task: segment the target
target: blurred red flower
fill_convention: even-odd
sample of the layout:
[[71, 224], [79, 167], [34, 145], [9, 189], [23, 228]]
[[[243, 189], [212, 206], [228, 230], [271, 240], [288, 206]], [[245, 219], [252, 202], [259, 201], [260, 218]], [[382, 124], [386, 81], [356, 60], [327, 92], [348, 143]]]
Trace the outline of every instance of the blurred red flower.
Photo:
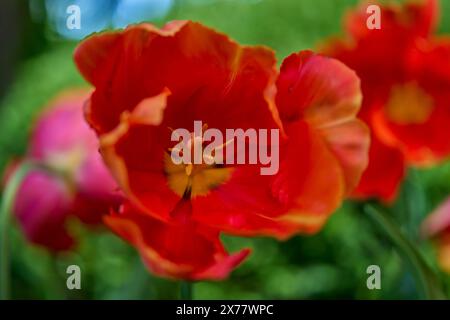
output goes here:
[[[240, 46], [226, 36], [197, 23], [176, 20], [160, 30], [148, 24], [133, 25], [122, 31], [95, 35], [82, 42], [75, 52], [75, 60], [81, 73], [96, 88], [86, 108], [87, 119], [99, 136], [103, 157], [133, 206], [133, 210], [126, 209], [105, 219], [111, 228], [138, 248], [152, 270], [158, 269], [154, 255], [147, 256], [147, 252], [157, 252], [173, 263], [194, 267], [188, 256], [177, 256], [177, 260], [170, 258], [174, 250], [192, 251], [193, 242], [182, 240], [191, 236], [203, 243], [208, 239], [210, 250], [196, 252], [202, 270], [213, 264], [235, 265], [245, 254], [241, 252], [237, 258], [226, 257], [217, 238], [217, 230], [236, 235], [264, 235], [285, 238], [295, 233], [317, 231], [358, 181], [367, 161], [368, 134], [364, 125], [354, 118], [362, 100], [357, 76], [340, 62], [307, 52], [292, 55], [285, 60], [278, 75], [273, 51], [263, 46]], [[171, 140], [171, 130], [182, 127], [192, 132], [194, 120], [223, 132], [227, 129], [277, 129], [281, 130], [279, 173], [272, 176], [260, 174], [261, 165], [201, 165], [188, 168], [173, 162], [168, 151], [175, 145]], [[157, 236], [144, 239], [142, 235], [151, 234], [145, 230], [157, 229], [162, 238], [168, 232], [181, 239], [159, 243]], [[181, 203], [190, 208], [184, 211], [183, 219], [176, 219]], [[165, 268], [160, 274], [180, 275]], [[184, 277], [199, 277], [191, 271]], [[183, 231], [172, 233], [172, 228]]]
[[450, 198], [449, 198], [433, 212], [427, 217], [422, 226], [422, 231], [424, 236], [429, 237], [436, 239], [438, 250], [438, 260], [440, 265], [442, 269], [448, 273], [450, 273]]
[[74, 244], [74, 239], [67, 229], [66, 223], [70, 217], [77, 217], [86, 224], [99, 224], [102, 220], [102, 215], [109, 212], [111, 206], [118, 205], [121, 200], [117, 185], [106, 168], [98, 151], [98, 140], [93, 132], [86, 123], [83, 116], [83, 104], [88, 96], [88, 92], [84, 90], [75, 90], [65, 92], [56, 98], [40, 116], [32, 132], [28, 153], [24, 159], [15, 162], [6, 170], [9, 177], [22, 162], [32, 162], [43, 169], [34, 169], [26, 175], [18, 190], [13, 208], [17, 218], [28, 240], [54, 251], [66, 250], [72, 248]]
[[450, 96], [450, 39], [432, 36], [437, 19], [438, 7], [436, 0], [425, 0], [421, 1], [407, 1], [403, 4], [381, 5], [381, 29], [369, 30], [365, 23], [370, 14], [365, 13], [368, 4], [362, 5], [355, 11], [350, 13], [345, 21], [349, 39], [333, 40], [328, 43], [323, 51], [327, 54], [337, 58], [356, 71], [362, 82], [363, 105], [359, 114], [372, 130], [372, 141], [369, 157], [369, 165], [354, 193], [357, 198], [377, 197], [389, 203], [395, 199], [407, 165], [423, 166], [432, 164], [448, 156], [450, 152], [450, 141], [446, 133], [450, 120], [450, 110], [448, 103]]

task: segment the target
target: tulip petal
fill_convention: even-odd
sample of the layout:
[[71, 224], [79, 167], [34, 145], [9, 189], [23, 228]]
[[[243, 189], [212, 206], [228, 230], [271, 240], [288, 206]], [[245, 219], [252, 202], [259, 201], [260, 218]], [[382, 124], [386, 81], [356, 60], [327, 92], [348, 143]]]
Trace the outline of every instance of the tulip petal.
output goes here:
[[278, 217], [283, 222], [289, 222], [303, 232], [312, 233], [318, 231], [328, 216], [340, 206], [345, 194], [345, 182], [344, 169], [323, 138], [321, 133], [311, 127], [305, 122], [298, 121], [286, 127], [286, 131], [289, 138], [289, 142], [286, 148], [287, 154], [283, 156], [279, 173], [275, 178], [272, 189], [281, 201], [294, 204], [288, 212]]
[[428, 237], [437, 236], [441, 233], [447, 230], [450, 230], [450, 198], [443, 203], [434, 211], [430, 214], [422, 225], [422, 229], [424, 236]]
[[366, 170], [368, 163], [370, 140], [370, 134], [368, 128], [362, 121], [355, 119], [355, 120], [347, 122], [341, 125], [334, 126], [321, 130], [330, 148], [334, 154], [339, 160], [345, 175], [347, 192], [351, 192], [358, 184], [364, 171]]
[[[350, 12], [347, 16], [345, 21], [347, 31], [355, 39], [361, 39], [366, 38], [369, 34], [382, 33], [386, 35], [394, 33], [397, 35], [402, 34], [404, 38], [406, 35], [419, 36], [425, 37], [431, 34], [434, 30], [436, 26], [438, 18], [438, 0], [409, 0], [402, 7], [397, 4], [382, 4], [375, 1], [366, 1], [359, 6], [355, 11]], [[373, 11], [367, 13], [367, 8], [371, 5], [378, 5], [381, 9], [380, 16], [381, 20], [379, 24], [383, 27], [379, 30], [376, 29], [372, 30], [367, 27], [368, 16], [373, 15]]]
[[401, 183], [402, 182], [406, 172], [406, 166], [404, 157], [401, 151], [397, 149], [386, 145], [382, 143], [372, 134], [371, 145], [369, 151], [369, 165], [362, 175], [361, 180], [355, 190], [353, 191], [352, 196], [357, 199], [378, 198], [387, 203], [392, 203], [397, 197]]
[[328, 147], [320, 133], [310, 128], [306, 122], [297, 122], [285, 128], [289, 138], [287, 145], [282, 148], [280, 156], [281, 160], [279, 171], [275, 176], [261, 176], [255, 175], [249, 178], [249, 169], [241, 170], [237, 169], [229, 182], [220, 186], [205, 197], [198, 197], [192, 200], [194, 218], [232, 234], [245, 236], [268, 235], [284, 239], [301, 232], [313, 233], [320, 229], [328, 216], [340, 206], [343, 197], [345, 185], [343, 173], [338, 161]]
[[440, 267], [446, 272], [450, 274], [450, 197], [429, 215], [423, 223], [421, 228], [422, 234], [426, 237], [432, 237], [436, 240], [438, 253], [438, 259]]
[[19, 221], [28, 240], [33, 243], [41, 245], [56, 251], [67, 250], [72, 248], [74, 244], [74, 240], [65, 227], [68, 218], [71, 214], [71, 207], [73, 195], [64, 182], [55, 177], [43, 172], [39, 172], [35, 171], [28, 174], [24, 179], [18, 191], [14, 208], [15, 215]]
[[[150, 124], [148, 113], [143, 111], [141, 102], [131, 113], [124, 113], [120, 124], [112, 131], [100, 136], [101, 153], [107, 165], [127, 197], [143, 210], [157, 217], [167, 220], [171, 212], [181, 198], [169, 188], [164, 171], [164, 157], [170, 145], [168, 144], [170, 131], [159, 126]], [[168, 92], [166, 91], [157, 96], [145, 99], [145, 108], [162, 111], [166, 105]], [[162, 117], [153, 113], [150, 119], [157, 120]]]
[[[175, 129], [192, 125], [192, 119], [200, 120], [199, 114], [210, 127], [222, 128], [217, 125], [229, 121], [240, 121], [235, 127], [259, 127], [253, 123], [263, 118], [273, 122], [272, 113], [277, 111], [270, 108], [266, 100], [269, 94], [266, 88], [272, 84], [276, 76], [274, 52], [266, 48], [240, 46], [224, 35], [194, 22], [176, 22], [161, 30], [149, 24], [142, 24], [129, 27], [120, 33], [114, 33], [118, 38], [109, 55], [95, 54], [100, 51], [108, 51], [110, 33], [99, 34], [86, 40], [77, 49], [75, 59], [83, 75], [102, 73], [102, 79], [93, 82], [96, 88], [89, 105], [88, 120], [98, 133], [104, 133], [114, 129], [119, 123], [123, 112], [132, 110], [143, 99], [159, 94], [165, 86], [173, 93], [164, 117]], [[91, 70], [89, 61], [95, 61], [99, 69]], [[189, 117], [179, 118], [179, 113], [188, 110]]]
[[[355, 73], [339, 61], [318, 55], [308, 51], [304, 51], [297, 54], [293, 54], [284, 60], [277, 83], [278, 91], [276, 99], [281, 119], [285, 121], [295, 121], [301, 117], [307, 119], [313, 125], [317, 127], [328, 126], [354, 119], [360, 107], [362, 99], [359, 80]], [[328, 76], [333, 73], [333, 77]]]
[[[245, 250], [233, 255], [228, 255], [220, 242], [218, 232], [196, 224], [189, 220], [179, 219], [171, 224], [166, 224], [136, 210], [129, 205], [125, 204], [121, 212], [105, 217], [105, 223], [115, 232], [138, 249], [144, 262], [152, 271], [158, 275], [173, 278], [180, 278], [188, 280], [219, 280], [224, 278], [248, 255], [249, 251]], [[190, 210], [189, 204], [182, 204], [174, 215], [187, 217], [191, 213], [183, 211]]]
[[[280, 117], [287, 124], [300, 118], [304, 119], [313, 127], [319, 129], [331, 150], [340, 162], [346, 179], [346, 187], [349, 192], [355, 187], [368, 162], [367, 156], [369, 144], [369, 134], [364, 124], [355, 119], [361, 105], [362, 96], [361, 95], [359, 79], [353, 71], [337, 60], [328, 58], [307, 51], [289, 56], [283, 63], [277, 84], [278, 88], [277, 101], [280, 111]], [[333, 77], [328, 76], [333, 73]]]

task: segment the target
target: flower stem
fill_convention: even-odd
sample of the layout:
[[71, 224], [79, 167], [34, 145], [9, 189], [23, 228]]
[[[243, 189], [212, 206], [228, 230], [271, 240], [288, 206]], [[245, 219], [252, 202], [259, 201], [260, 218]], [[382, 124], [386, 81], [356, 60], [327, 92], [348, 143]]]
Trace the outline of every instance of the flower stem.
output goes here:
[[0, 208], [0, 300], [6, 300], [10, 298], [10, 270], [9, 247], [8, 235], [10, 227], [11, 211], [17, 191], [21, 183], [28, 172], [35, 167], [29, 163], [23, 163], [12, 175], [7, 184], [4, 190]]
[[434, 273], [427, 264], [422, 256], [410, 241], [401, 231], [398, 226], [389, 215], [386, 214], [374, 206], [369, 204], [364, 206], [364, 210], [368, 216], [374, 220], [388, 236], [399, 252], [402, 255], [407, 259], [413, 268], [417, 279], [417, 285], [421, 293], [421, 297], [424, 299], [445, 299], [445, 296]]
[[193, 283], [188, 281], [182, 281], [180, 285], [180, 299], [185, 300], [192, 300], [193, 298]]

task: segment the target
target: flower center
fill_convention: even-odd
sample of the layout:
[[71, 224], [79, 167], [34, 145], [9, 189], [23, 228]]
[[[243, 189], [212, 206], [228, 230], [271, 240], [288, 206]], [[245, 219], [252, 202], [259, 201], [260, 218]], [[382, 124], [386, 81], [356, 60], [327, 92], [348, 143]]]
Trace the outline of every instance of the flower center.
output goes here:
[[431, 97], [418, 86], [414, 83], [409, 83], [397, 86], [392, 89], [390, 98], [385, 108], [385, 112], [390, 121], [400, 125], [417, 124], [422, 124], [428, 120], [433, 110], [433, 101]]
[[[194, 164], [194, 159], [187, 163], [174, 163], [171, 154], [172, 148], [164, 155], [164, 167], [168, 182], [169, 187], [177, 194], [183, 197], [192, 198], [198, 196], [207, 195], [209, 191], [228, 181], [231, 175], [233, 168], [225, 167], [216, 163], [208, 164], [204, 163], [198, 164]], [[198, 138], [191, 133], [191, 139], [187, 144], [193, 152], [191, 153], [193, 159], [195, 156], [195, 152], [203, 153], [203, 146], [199, 136]], [[196, 145], [198, 149], [194, 149]]]

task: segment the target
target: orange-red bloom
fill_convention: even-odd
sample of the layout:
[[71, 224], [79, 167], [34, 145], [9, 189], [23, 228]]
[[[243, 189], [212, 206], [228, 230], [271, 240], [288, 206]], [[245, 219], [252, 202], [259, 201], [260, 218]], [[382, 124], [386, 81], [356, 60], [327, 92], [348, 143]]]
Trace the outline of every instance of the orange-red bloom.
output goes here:
[[450, 273], [450, 197], [432, 213], [427, 218], [422, 225], [422, 229], [424, 236], [428, 237], [432, 237], [436, 240], [438, 248], [438, 260], [440, 265], [442, 269], [448, 273]]
[[[202, 241], [210, 240], [210, 250], [197, 252], [197, 258], [208, 263], [201, 263], [202, 270], [215, 263], [231, 266], [240, 259], [224, 256], [215, 232], [203, 230], [218, 230], [237, 235], [266, 235], [285, 238], [295, 233], [317, 231], [357, 182], [366, 164], [368, 137], [365, 126], [355, 119], [361, 100], [358, 77], [340, 62], [307, 52], [292, 55], [286, 59], [278, 73], [273, 51], [265, 47], [240, 46], [226, 36], [194, 22], [175, 21], [160, 30], [148, 24], [133, 25], [123, 31], [95, 35], [82, 42], [75, 52], [75, 60], [82, 74], [96, 88], [86, 108], [87, 119], [99, 136], [103, 157], [135, 209], [116, 214], [107, 220], [113, 229], [135, 245], [153, 270], [158, 269], [154, 255], [146, 256], [145, 251], [160, 252], [167, 250], [165, 257], [175, 264], [181, 263], [187, 256], [174, 262], [169, 252], [184, 242], [186, 252], [191, 252], [190, 242], [181, 241], [186, 233]], [[191, 167], [173, 162], [168, 151], [175, 145], [170, 139], [172, 129], [185, 128], [192, 133], [194, 120], [223, 132], [227, 129], [277, 129], [281, 130], [279, 173], [273, 176], [260, 175], [260, 165], [200, 165]], [[174, 234], [176, 245], [158, 242], [158, 237], [143, 239], [146, 229], [158, 229], [163, 234], [173, 228], [185, 230]], [[184, 219], [176, 219], [181, 203], [190, 208], [184, 211]], [[183, 277], [199, 277], [197, 267]], [[181, 275], [165, 267], [161, 274]], [[131, 234], [122, 230], [124, 225], [134, 230]], [[220, 254], [210, 259], [215, 249]]]
[[[86, 90], [65, 92], [52, 102], [50, 106], [39, 118], [33, 130], [27, 156], [22, 161], [32, 162], [43, 168], [29, 172], [19, 187], [14, 205], [14, 211], [27, 238], [32, 242], [46, 247], [51, 250], [57, 251], [70, 249], [74, 244], [74, 238], [68, 231], [66, 227], [67, 222], [70, 217], [76, 217], [88, 224], [96, 224], [102, 221], [102, 214], [108, 213], [111, 206], [120, 204], [121, 198], [118, 192], [118, 187], [105, 166], [98, 151], [98, 141], [94, 133], [84, 121], [82, 106], [88, 94]], [[22, 159], [8, 169], [10, 175]]]
[[361, 79], [364, 99], [360, 115], [372, 130], [372, 142], [369, 159], [369, 164], [354, 195], [359, 198], [376, 197], [388, 202], [394, 200], [408, 164], [421, 166], [431, 164], [448, 156], [450, 152], [450, 143], [447, 132], [450, 121], [450, 109], [448, 103], [450, 96], [450, 39], [436, 37], [432, 35], [436, 24], [437, 8], [437, 0], [408, 1], [402, 5], [381, 6], [381, 29], [368, 30], [366, 21], [369, 16], [366, 12], [367, 5], [363, 5], [348, 16], [346, 23], [349, 39], [330, 41], [324, 52], [342, 61], [355, 70]]

